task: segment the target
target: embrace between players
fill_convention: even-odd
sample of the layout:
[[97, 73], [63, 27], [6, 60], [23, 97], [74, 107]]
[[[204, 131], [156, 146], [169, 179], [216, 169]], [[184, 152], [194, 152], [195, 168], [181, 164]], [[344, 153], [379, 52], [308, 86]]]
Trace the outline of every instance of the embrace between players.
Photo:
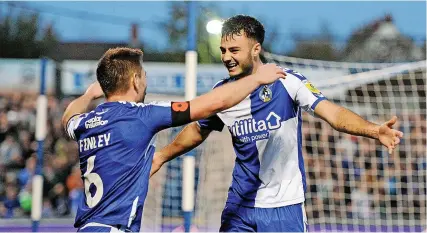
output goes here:
[[[262, 64], [260, 57], [265, 32], [261, 23], [249, 16], [238, 15], [226, 20], [223, 24], [220, 49], [222, 61], [230, 76], [218, 82], [211, 91], [190, 101], [182, 102], [163, 102], [143, 103], [146, 93], [146, 73], [142, 65], [142, 53], [140, 49], [118, 48], [108, 50], [100, 60], [97, 69], [97, 82], [89, 86], [85, 94], [71, 102], [64, 113], [62, 121], [68, 135], [78, 143], [80, 164], [85, 189], [85, 197], [79, 205], [74, 226], [81, 232], [106, 232], [129, 231], [136, 232], [140, 230], [144, 202], [148, 191], [149, 177], [158, 171], [163, 164], [187, 152], [201, 144], [213, 130], [221, 131], [226, 125], [231, 134], [236, 157], [232, 180], [226, 204], [221, 217], [220, 232], [306, 232], [306, 220], [304, 208], [306, 182], [301, 139], [301, 110], [305, 111], [328, 122], [335, 130], [379, 140], [391, 153], [403, 136], [402, 132], [392, 129], [398, 118], [394, 117], [380, 126], [365, 120], [358, 115], [329, 101], [301, 73], [272, 64]], [[155, 152], [154, 142], [156, 133], [163, 129], [188, 124], [171, 144]], [[92, 100], [102, 97], [106, 97], [106, 102], [97, 106], [93, 111], [86, 112]]]

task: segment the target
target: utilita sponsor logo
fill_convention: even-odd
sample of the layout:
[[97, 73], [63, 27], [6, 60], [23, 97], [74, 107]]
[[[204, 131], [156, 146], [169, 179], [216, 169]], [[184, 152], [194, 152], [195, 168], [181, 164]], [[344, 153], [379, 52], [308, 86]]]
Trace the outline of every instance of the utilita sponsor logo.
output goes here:
[[236, 121], [235, 121], [233, 125], [228, 127], [232, 135], [238, 139], [243, 142], [248, 142], [255, 141], [268, 138], [269, 136], [269, 130], [275, 130], [281, 127], [281, 117], [274, 112], [270, 112], [268, 116], [267, 116], [265, 120], [256, 120], [252, 118]]

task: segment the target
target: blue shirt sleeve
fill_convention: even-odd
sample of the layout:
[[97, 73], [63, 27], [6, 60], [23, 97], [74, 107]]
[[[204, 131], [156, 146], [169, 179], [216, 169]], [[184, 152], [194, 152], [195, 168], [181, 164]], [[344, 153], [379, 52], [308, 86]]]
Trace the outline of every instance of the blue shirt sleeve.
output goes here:
[[145, 123], [148, 128], [150, 128], [153, 132], [157, 132], [162, 130], [168, 128], [172, 127], [172, 119], [171, 106], [171, 102], [153, 102], [148, 104], [144, 105], [144, 107], [140, 108], [139, 114], [140, 119]]
[[224, 124], [220, 118], [216, 115], [214, 115], [210, 117], [209, 118], [200, 120], [197, 122], [199, 126], [203, 129], [208, 129], [218, 131], [222, 131]]

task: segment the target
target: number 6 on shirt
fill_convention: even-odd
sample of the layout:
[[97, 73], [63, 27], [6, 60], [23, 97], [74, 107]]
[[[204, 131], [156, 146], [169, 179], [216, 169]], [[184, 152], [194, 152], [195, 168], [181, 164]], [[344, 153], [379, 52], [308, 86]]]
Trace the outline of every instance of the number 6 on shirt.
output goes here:
[[[88, 207], [92, 208], [98, 204], [102, 197], [103, 193], [103, 183], [101, 177], [96, 173], [91, 173], [94, 168], [94, 164], [96, 156], [95, 155], [88, 158], [87, 163], [87, 168], [85, 174], [83, 175], [84, 179], [85, 191], [86, 200]], [[92, 196], [90, 192], [90, 185], [93, 184], [96, 188], [95, 194]]]

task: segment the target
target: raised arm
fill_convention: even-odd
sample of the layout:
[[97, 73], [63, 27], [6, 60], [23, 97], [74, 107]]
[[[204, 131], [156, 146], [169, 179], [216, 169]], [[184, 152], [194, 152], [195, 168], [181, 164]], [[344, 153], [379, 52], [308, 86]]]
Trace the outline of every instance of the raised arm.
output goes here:
[[392, 129], [392, 126], [397, 122], [397, 117], [395, 116], [388, 121], [380, 125], [370, 122], [353, 112], [345, 108], [323, 99], [316, 107], [314, 111], [318, 116], [329, 123], [335, 130], [354, 135], [367, 137], [379, 140], [384, 146], [388, 148], [390, 155], [400, 141], [400, 138], [403, 137], [403, 133], [397, 130]]
[[[257, 88], [261, 85], [271, 83], [286, 76], [282, 68], [274, 64], [268, 64], [260, 67], [255, 74], [246, 77], [241, 79], [224, 85], [214, 89], [208, 93], [191, 100], [190, 103], [173, 103], [177, 106], [172, 105], [173, 111], [178, 111], [187, 112], [190, 107], [189, 117], [176, 117], [184, 120], [179, 120], [179, 124], [185, 124], [189, 121], [195, 121], [207, 118], [212, 115], [221, 111], [229, 108], [239, 103]], [[173, 142], [154, 155], [150, 176], [157, 172], [164, 163], [173, 159], [193, 149], [202, 143], [207, 137], [212, 130], [203, 129], [196, 123], [192, 123], [182, 130]]]
[[104, 95], [100, 86], [98, 82], [94, 82], [96, 83], [91, 84], [83, 95], [76, 99], [71, 102], [67, 107], [63, 115], [62, 120], [62, 124], [65, 129], [67, 125], [67, 124], [71, 117], [86, 112], [91, 102], [91, 101], [103, 96]]

